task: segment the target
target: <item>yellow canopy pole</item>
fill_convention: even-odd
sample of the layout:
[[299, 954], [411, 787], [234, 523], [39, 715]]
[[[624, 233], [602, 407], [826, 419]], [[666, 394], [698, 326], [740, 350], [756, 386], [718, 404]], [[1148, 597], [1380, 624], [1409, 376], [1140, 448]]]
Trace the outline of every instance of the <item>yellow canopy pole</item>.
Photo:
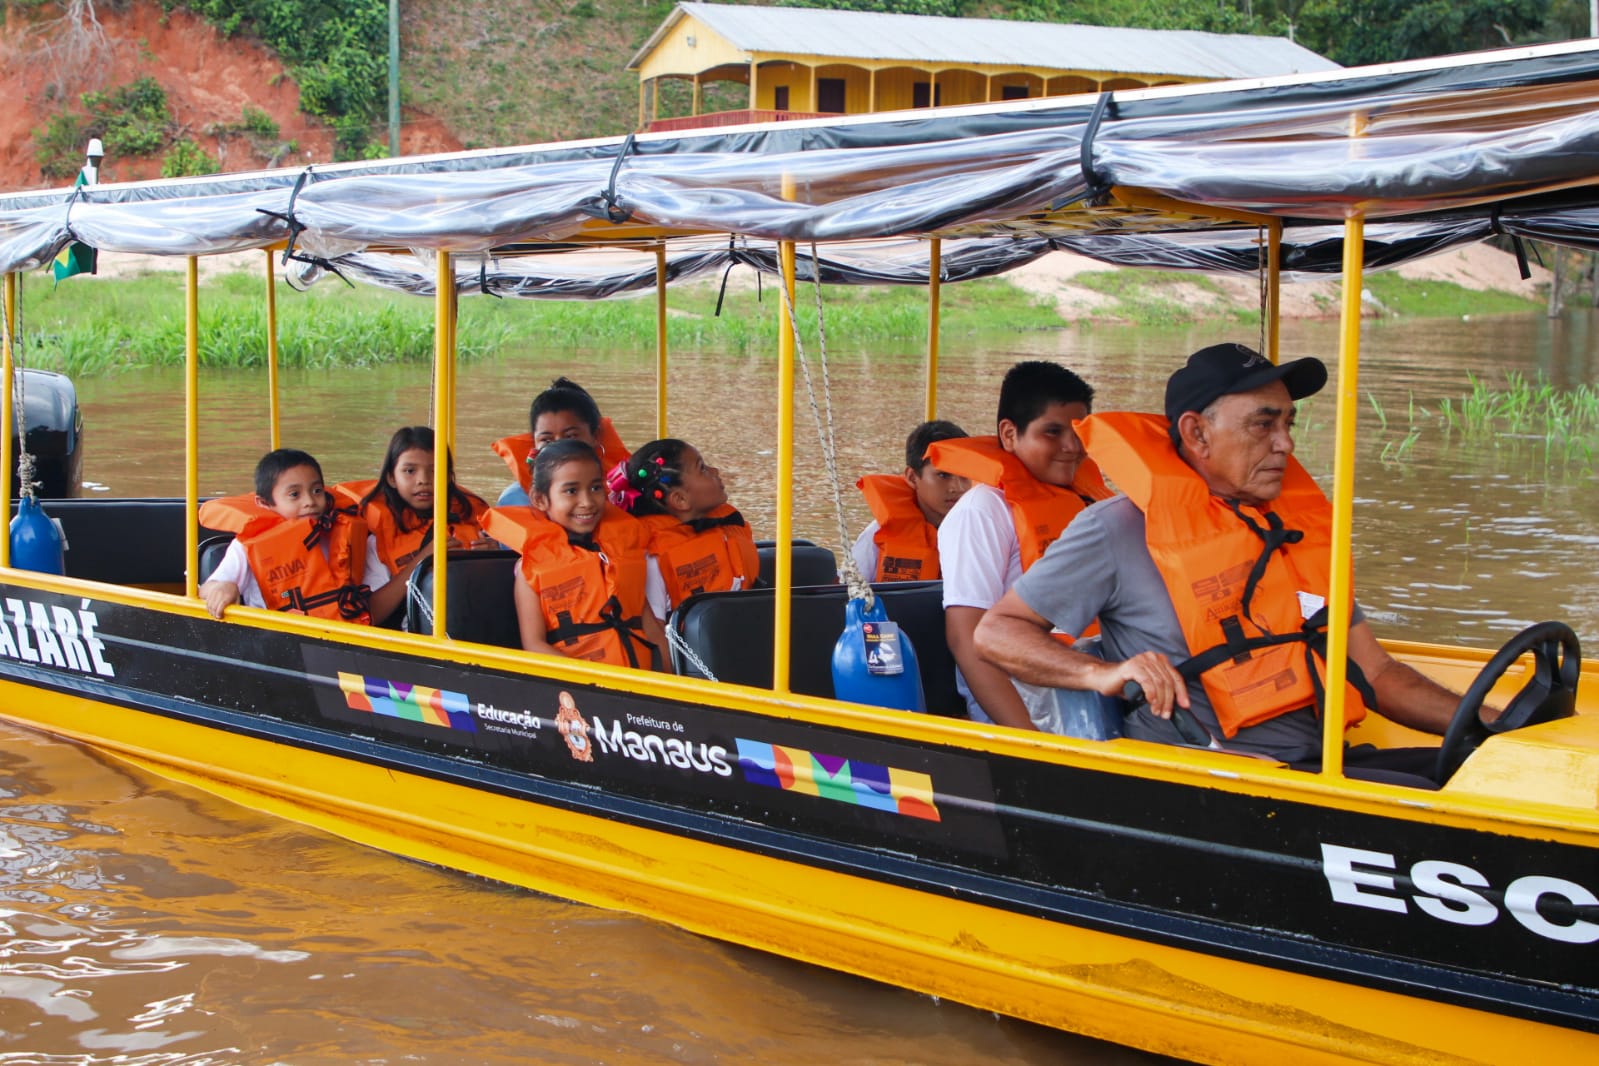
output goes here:
[[265, 249], [266, 310], [267, 318], [267, 356], [270, 434], [271, 450], [277, 450], [280, 446], [280, 396], [278, 372], [279, 352], [273, 250]]
[[668, 395], [667, 382], [668, 360], [667, 315], [667, 257], [664, 241], [655, 249], [656, 261], [656, 273], [657, 355], [656, 359], [657, 423], [656, 435], [658, 439], [667, 437], [667, 409]]
[[198, 280], [198, 256], [189, 256], [186, 261], [185, 318], [185, 554], [186, 565], [185, 595], [191, 598], [198, 597], [198, 446], [199, 424], [198, 375], [199, 353]]
[[1268, 245], [1267, 266], [1268, 272], [1267, 331], [1268, 357], [1273, 364], [1280, 362], [1280, 315], [1281, 247], [1283, 224], [1280, 219], [1274, 219], [1268, 226]]
[[0, 475], [6, 486], [0, 512], [0, 542], [0, 567], [8, 567], [10, 563], [9, 529], [11, 514], [10, 478], [15, 460], [11, 443], [15, 425], [13, 376], [15, 372], [13, 346], [19, 300], [19, 277], [14, 271], [4, 274], [3, 296], [5, 317], [4, 337], [0, 342], [0, 376], [3, 380], [3, 392], [0, 396]]
[[[778, 378], [778, 410], [775, 598], [773, 669], [773, 691], [780, 693], [789, 692], [790, 662], [791, 604], [793, 581], [792, 567], [795, 356], [794, 326], [791, 313], [795, 294], [795, 243], [783, 240], [779, 245], [779, 261], [785, 297], [779, 301]], [[794, 195], [793, 179], [785, 174], [782, 184], [783, 198], [792, 199]]]
[[433, 555], [433, 634], [439, 637], [446, 636], [447, 605], [448, 511], [449, 506], [447, 444], [453, 437], [454, 398], [453, 387], [455, 286], [452, 258], [448, 251], [437, 252], [436, 274], [434, 380], [435, 412]]
[[1334, 462], [1328, 605], [1326, 686], [1323, 744], [1323, 773], [1334, 776], [1342, 775], [1349, 619], [1353, 603], [1352, 572], [1352, 505], [1354, 485], [1356, 417], [1359, 405], [1358, 370], [1363, 279], [1363, 217], [1357, 214], [1345, 221], [1339, 359], [1336, 396]]
[[937, 418], [941, 307], [941, 239], [934, 238], [930, 240], [929, 267], [929, 322], [927, 364], [925, 390], [925, 421]]

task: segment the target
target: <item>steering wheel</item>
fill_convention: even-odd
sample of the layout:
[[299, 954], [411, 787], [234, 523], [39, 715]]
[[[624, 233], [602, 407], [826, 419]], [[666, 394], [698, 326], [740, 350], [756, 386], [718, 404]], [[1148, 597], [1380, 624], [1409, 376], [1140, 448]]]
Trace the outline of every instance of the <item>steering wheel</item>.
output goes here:
[[[1438, 752], [1435, 779], [1443, 786], [1477, 746], [1489, 737], [1525, 726], [1572, 716], [1575, 712], [1576, 685], [1582, 668], [1579, 638], [1567, 624], [1555, 620], [1532, 625], [1509, 639], [1485, 665], [1458, 704]], [[1534, 659], [1532, 675], [1507, 704], [1502, 714], [1491, 724], [1484, 724], [1479, 715], [1487, 694], [1511, 666], [1530, 650]]]

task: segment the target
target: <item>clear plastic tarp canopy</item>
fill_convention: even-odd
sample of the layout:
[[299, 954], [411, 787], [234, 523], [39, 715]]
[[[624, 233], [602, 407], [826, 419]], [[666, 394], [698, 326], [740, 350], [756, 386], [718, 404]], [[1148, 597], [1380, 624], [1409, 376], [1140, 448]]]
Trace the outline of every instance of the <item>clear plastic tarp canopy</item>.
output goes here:
[[[415, 292], [432, 291], [432, 252], [454, 253], [458, 289], [507, 296], [589, 298], [649, 288], [656, 281], [655, 247], [665, 245], [668, 280], [742, 265], [773, 271], [775, 240], [818, 245], [799, 265], [839, 283], [926, 282], [928, 237], [945, 239], [940, 275], [949, 281], [995, 273], [1059, 247], [1113, 263], [1214, 271], [1257, 271], [1263, 221], [1281, 221], [1283, 269], [1307, 275], [1338, 270], [1341, 221], [1356, 213], [1368, 220], [1368, 264], [1374, 268], [1499, 234], [1599, 248], [1599, 50], [1585, 42], [1321, 74], [1050, 100], [630, 137], [235, 175], [0, 195], [0, 271], [40, 268], [73, 239], [110, 252], [197, 256], [283, 245], [302, 283], [328, 271]], [[566, 252], [571, 245], [635, 246], [650, 253], [604, 259]]]

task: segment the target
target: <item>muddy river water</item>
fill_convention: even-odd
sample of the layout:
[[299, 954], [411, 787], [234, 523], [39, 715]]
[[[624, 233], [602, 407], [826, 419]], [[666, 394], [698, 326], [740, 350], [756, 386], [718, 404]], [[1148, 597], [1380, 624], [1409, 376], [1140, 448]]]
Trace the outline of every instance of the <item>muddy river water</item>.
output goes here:
[[[704, 940], [652, 923], [535, 896], [369, 851], [157, 779], [52, 738], [0, 725], [0, 1064], [671, 1063], [1138, 1063], [1150, 1057]], [[1499, 384], [1509, 370], [1567, 385], [1599, 380], [1599, 349], [1590, 320], [1517, 316], [1479, 321], [1376, 324], [1366, 330], [1355, 547], [1359, 596], [1383, 635], [1493, 646], [1527, 620], [1560, 616], [1599, 649], [1599, 479], [1586, 456], [1549, 455], [1541, 433], [1469, 443], [1444, 433], [1430, 412], [1469, 390], [1468, 373]], [[973, 343], [946, 337], [940, 413], [976, 432], [990, 431], [999, 376], [1017, 358], [1059, 358], [1094, 383], [1102, 408], [1158, 409], [1163, 379], [1181, 354], [1219, 339], [1251, 340], [1249, 328], [1207, 326], [1166, 333], [1102, 327]], [[462, 368], [457, 457], [462, 482], [492, 497], [508, 478], [487, 442], [524, 428], [528, 399], [559, 372], [586, 383], [634, 446], [653, 435], [653, 357], [647, 353], [509, 352]], [[669, 426], [721, 466], [734, 499], [762, 534], [771, 531], [776, 418], [771, 353], [673, 353]], [[422, 367], [285, 374], [284, 441], [314, 452], [334, 479], [372, 476], [392, 428], [426, 419], [430, 382]], [[181, 495], [181, 376], [141, 372], [82, 384], [91, 493]], [[898, 469], [904, 434], [922, 413], [921, 357], [835, 347], [828, 355], [841, 476]], [[261, 374], [205, 375], [203, 493], [242, 492], [268, 436]], [[797, 532], [832, 546], [839, 540], [828, 480], [802, 403]], [[1318, 477], [1330, 474], [1332, 403], [1321, 399], [1303, 411], [1301, 458]], [[1293, 323], [1284, 331], [1284, 353], [1333, 356], [1337, 340], [1331, 323]], [[864, 508], [846, 492], [848, 535], [865, 522]]]

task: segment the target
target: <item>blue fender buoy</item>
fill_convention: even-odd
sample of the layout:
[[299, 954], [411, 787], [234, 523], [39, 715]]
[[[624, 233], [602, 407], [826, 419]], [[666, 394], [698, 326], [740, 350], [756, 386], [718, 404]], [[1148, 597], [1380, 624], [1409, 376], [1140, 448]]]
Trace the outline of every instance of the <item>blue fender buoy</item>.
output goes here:
[[36, 498], [29, 496], [21, 499], [17, 514], [10, 523], [10, 561], [14, 568], [59, 575], [64, 574], [64, 560], [61, 534], [55, 524], [43, 510]]
[[852, 598], [847, 601], [845, 626], [834, 648], [832, 668], [835, 697], [842, 700], [895, 709], [925, 712], [926, 704], [915, 652], [909, 640], [888, 617], [881, 599], [874, 596], [871, 608], [867, 608], [863, 599]]

